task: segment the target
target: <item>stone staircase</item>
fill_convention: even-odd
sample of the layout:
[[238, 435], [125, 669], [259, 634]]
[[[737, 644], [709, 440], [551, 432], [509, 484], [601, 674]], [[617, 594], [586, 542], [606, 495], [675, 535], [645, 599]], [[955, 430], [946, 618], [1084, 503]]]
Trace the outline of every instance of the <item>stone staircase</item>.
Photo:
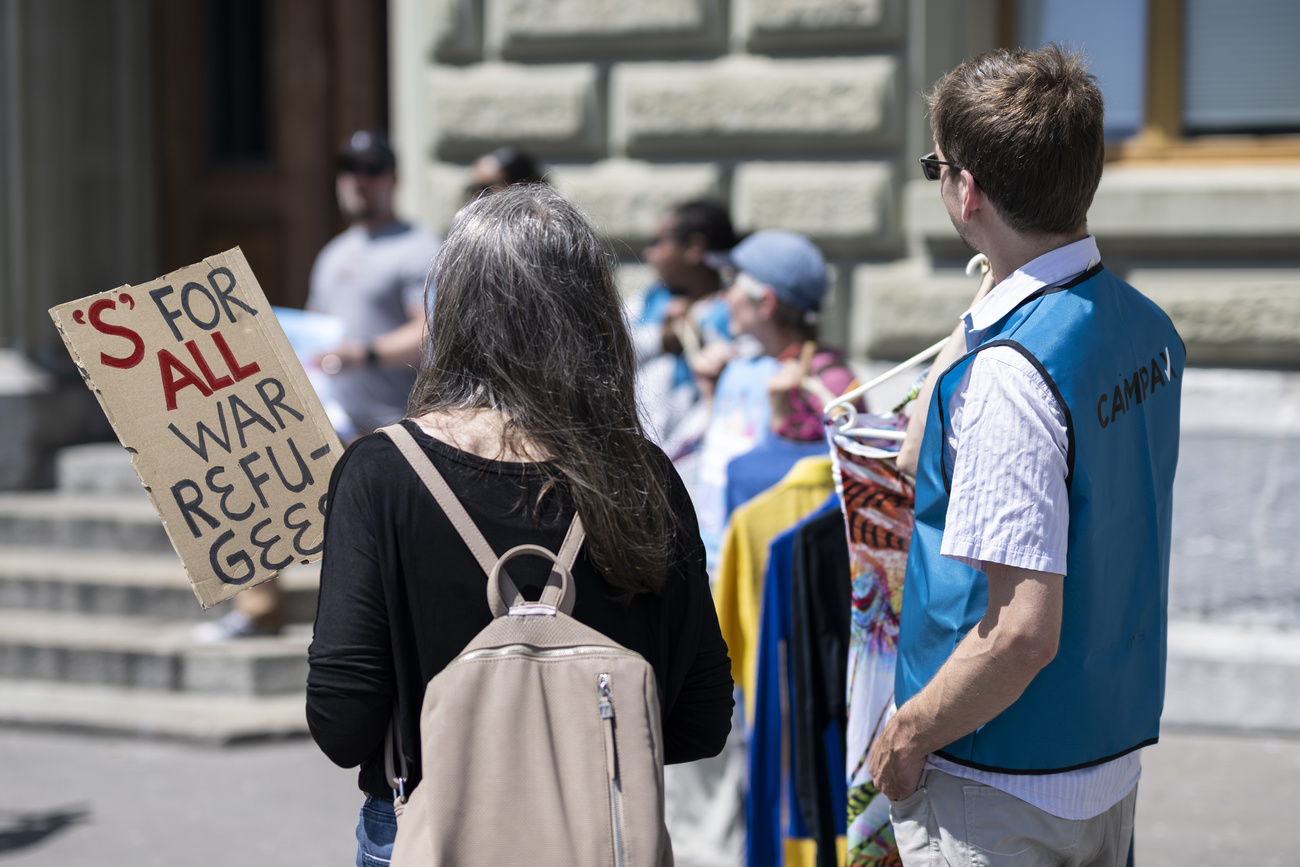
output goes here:
[[315, 607], [318, 567], [292, 566], [282, 574], [290, 624], [280, 636], [249, 638], [223, 644], [203, 644], [194, 639], [195, 626], [229, 611], [229, 602], [205, 612], [200, 606], [154, 510], [131, 469], [128, 454], [117, 444], [94, 444], [66, 449], [59, 456], [57, 488], [51, 492], [0, 493], [0, 725], [133, 734], [217, 743], [305, 734], [306, 654]]
[[[305, 734], [304, 689], [318, 568], [293, 566], [282, 575], [290, 623], [283, 635], [209, 646], [194, 641], [193, 626], [226, 613], [229, 603], [203, 612], [123, 449], [103, 444], [65, 448], [58, 457], [58, 487], [52, 492], [0, 493], [0, 725], [127, 733], [219, 743]], [[1169, 661], [1164, 719], [1165, 725], [1300, 735], [1300, 584], [1293, 569], [1300, 557], [1300, 373], [1188, 370], [1185, 391], [1170, 584]]]

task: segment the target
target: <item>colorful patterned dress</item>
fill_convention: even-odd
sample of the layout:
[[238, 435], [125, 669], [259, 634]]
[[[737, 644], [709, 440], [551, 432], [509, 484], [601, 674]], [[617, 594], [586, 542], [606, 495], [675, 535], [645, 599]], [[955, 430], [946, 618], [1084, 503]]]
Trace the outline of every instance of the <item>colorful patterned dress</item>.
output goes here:
[[[836, 483], [846, 517], [852, 578], [852, 610], [847, 685], [848, 720], [846, 766], [848, 785], [847, 866], [852, 867], [877, 867], [901, 864], [890, 821], [888, 799], [874, 786], [866, 766], [869, 751], [892, 702], [903, 582], [914, 518], [914, 489], [912, 483], [902, 477], [893, 458], [879, 458], [879, 451], [848, 437], [835, 436], [832, 451]], [[859, 415], [859, 425], [899, 430], [906, 426], [906, 418], [895, 414]]]

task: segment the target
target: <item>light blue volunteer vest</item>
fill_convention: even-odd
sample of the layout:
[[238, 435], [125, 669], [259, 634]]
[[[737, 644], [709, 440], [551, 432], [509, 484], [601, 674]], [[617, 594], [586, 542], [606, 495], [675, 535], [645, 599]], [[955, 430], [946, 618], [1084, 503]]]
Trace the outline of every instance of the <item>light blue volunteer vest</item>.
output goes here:
[[971, 767], [1010, 773], [1050, 773], [1096, 765], [1157, 741], [1164, 694], [1167, 596], [1173, 484], [1178, 451], [1181, 380], [1185, 361], [1184, 346], [1166, 314], [1138, 292], [1099, 265], [1063, 285], [1036, 292], [987, 333], [980, 345], [950, 366], [939, 378], [927, 422], [916, 489], [916, 520], [904, 584], [895, 697], [900, 707], [925, 685], [987, 611], [986, 573], [940, 555], [953, 468], [945, 465], [944, 430], [950, 400], [976, 353], [994, 346], [1008, 346], [1024, 355], [1042, 375], [1064, 411], [1068, 436], [1069, 531], [1063, 619], [1058, 652], [1014, 704], [985, 725], [938, 751], [944, 758]]

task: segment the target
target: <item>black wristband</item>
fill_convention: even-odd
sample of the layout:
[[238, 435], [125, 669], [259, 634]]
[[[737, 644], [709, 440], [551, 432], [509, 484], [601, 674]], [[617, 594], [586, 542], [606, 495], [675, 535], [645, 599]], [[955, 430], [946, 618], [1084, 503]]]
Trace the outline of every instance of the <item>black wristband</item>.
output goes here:
[[374, 365], [378, 363], [379, 357], [375, 347], [372, 342], [365, 345], [365, 362], [369, 365]]

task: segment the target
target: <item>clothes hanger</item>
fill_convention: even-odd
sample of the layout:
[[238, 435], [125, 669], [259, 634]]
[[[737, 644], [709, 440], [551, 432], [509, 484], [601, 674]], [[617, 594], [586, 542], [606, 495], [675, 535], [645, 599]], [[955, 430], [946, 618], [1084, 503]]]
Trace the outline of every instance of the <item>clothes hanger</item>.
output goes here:
[[835, 435], [858, 436], [901, 441], [905, 436], [905, 432], [891, 429], [856, 427], [858, 412], [853, 404], [858, 398], [887, 381], [936, 356], [950, 339], [946, 337], [926, 349], [864, 384], [845, 393], [825, 407], [824, 417]]
[[[931, 346], [866, 383], [843, 394], [825, 406], [824, 417], [832, 435], [902, 441], [906, 435], [905, 431], [856, 426], [858, 414], [853, 402], [871, 390], [918, 365], [935, 357], [949, 341], [950, 337], [945, 337]], [[967, 276], [987, 273], [991, 266], [986, 256], [978, 253], [968, 261], [965, 270]]]

